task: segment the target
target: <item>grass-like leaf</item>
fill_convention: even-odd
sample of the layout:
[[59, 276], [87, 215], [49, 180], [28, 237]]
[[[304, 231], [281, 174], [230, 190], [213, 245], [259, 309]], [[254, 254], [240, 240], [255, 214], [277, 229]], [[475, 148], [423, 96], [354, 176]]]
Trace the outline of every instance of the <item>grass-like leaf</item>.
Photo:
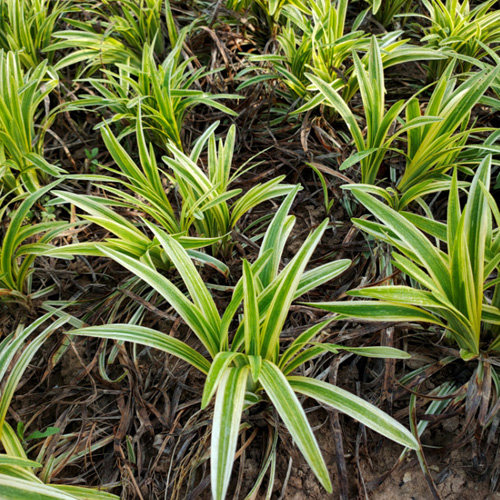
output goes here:
[[323, 486], [329, 492], [333, 491], [327, 468], [318, 445], [311, 428], [307, 420], [305, 413], [296, 396], [292, 387], [279, 368], [271, 362], [265, 360], [262, 366], [259, 380], [293, 438], [296, 444], [313, 470]]
[[249, 371], [247, 366], [239, 368], [235, 367], [226, 369], [222, 376], [216, 398], [212, 430], [211, 447], [211, 476], [212, 494], [215, 500], [224, 500], [229, 483], [237, 442], [246, 388], [246, 383]]
[[412, 449], [417, 449], [419, 445], [413, 436], [407, 429], [385, 413], [380, 410], [373, 405], [350, 393], [332, 385], [324, 382], [306, 377], [300, 377], [289, 377], [290, 384], [294, 391], [308, 396], [341, 411], [388, 438]]

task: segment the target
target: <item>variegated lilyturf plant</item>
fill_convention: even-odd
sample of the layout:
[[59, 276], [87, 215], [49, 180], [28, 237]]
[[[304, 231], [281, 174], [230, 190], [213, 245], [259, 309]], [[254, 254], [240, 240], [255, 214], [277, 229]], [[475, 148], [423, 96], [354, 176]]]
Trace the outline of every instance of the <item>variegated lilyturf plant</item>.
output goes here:
[[[165, 332], [130, 324], [111, 324], [82, 328], [71, 331], [71, 335], [82, 335], [137, 343], [157, 348], [185, 360], [206, 375], [201, 407], [206, 407], [215, 395], [210, 454], [212, 494], [216, 500], [225, 498], [230, 480], [242, 414], [250, 405], [266, 400], [274, 407], [310, 466], [326, 490], [332, 491], [329, 475], [317, 442], [297, 395], [310, 397], [345, 413], [387, 437], [407, 447], [416, 448], [417, 444], [411, 433], [394, 419], [366, 401], [344, 390], [325, 382], [293, 374], [302, 364], [326, 351], [337, 352], [344, 348], [338, 345], [315, 343], [315, 337], [335, 318], [329, 318], [309, 328], [287, 346], [280, 346], [280, 335], [293, 301], [338, 275], [351, 265], [349, 260], [334, 261], [306, 271], [307, 264], [327, 227], [327, 220], [320, 224], [307, 238], [295, 255], [280, 272], [281, 255], [295, 220], [287, 213], [299, 188], [297, 186], [287, 197], [271, 222], [262, 242], [257, 260], [253, 263], [243, 260], [243, 276], [234, 287], [232, 298], [221, 316], [213, 298], [186, 252], [174, 238], [152, 226], [152, 231], [179, 273], [189, 293], [190, 299], [175, 285], [151, 266], [123, 252], [102, 247], [102, 252], [151, 285], [175, 310], [196, 335], [204, 348], [197, 350]], [[375, 357], [407, 358], [408, 354], [393, 348], [368, 347], [352, 349], [358, 354]], [[242, 303], [243, 315], [234, 321]]]
[[[141, 117], [137, 119], [136, 133], [139, 156], [139, 165], [133, 160], [107, 126], [102, 131], [104, 141], [117, 167], [107, 167], [111, 174], [118, 174], [122, 178], [96, 175], [91, 178], [108, 193], [108, 197], [87, 196], [63, 191], [54, 191], [59, 198], [76, 206], [86, 212], [84, 219], [99, 225], [113, 234], [117, 238], [109, 238], [104, 245], [138, 257], [151, 259], [155, 266], [168, 268], [170, 264], [159, 244], [154, 243], [146, 233], [144, 223], [137, 224], [113, 209], [113, 205], [139, 211], [153, 220], [155, 224], [174, 237], [197, 258], [208, 260], [211, 256], [194, 251], [200, 247], [212, 246], [212, 257], [228, 254], [232, 248], [231, 233], [245, 214], [261, 203], [288, 194], [294, 186], [282, 183], [284, 176], [279, 176], [263, 183], [257, 183], [244, 193], [240, 189], [231, 189], [231, 184], [245, 171], [254, 166], [245, 164], [232, 173], [236, 131], [235, 126], [231, 126], [225, 140], [216, 141], [215, 134], [218, 122], [211, 125], [194, 144], [190, 155], [185, 155], [172, 141], [170, 148], [172, 156], [163, 158], [169, 169], [158, 166], [152, 144], [147, 144], [143, 130]], [[73, 255], [101, 255], [100, 250], [91, 242], [83, 242], [48, 250], [48, 254], [61, 257]], [[176, 206], [167, 192], [176, 190], [180, 196], [180, 206]], [[202, 165], [200, 157], [206, 147], [208, 151], [206, 165]], [[120, 182], [120, 189], [107, 184]]]
[[34, 291], [32, 287], [32, 276], [35, 258], [42, 252], [52, 248], [51, 241], [63, 231], [69, 228], [71, 224], [63, 221], [48, 220], [37, 222], [27, 220], [34, 205], [61, 181], [56, 181], [32, 194], [15, 198], [9, 203], [5, 203], [5, 195], [0, 201], [3, 205], [0, 211], [0, 219], [7, 215], [12, 206], [5, 229], [0, 240], [0, 302], [12, 301], [26, 304], [30, 301], [41, 297], [53, 290], [51, 286]]
[[61, 169], [49, 164], [43, 157], [42, 153], [44, 133], [54, 116], [47, 108], [43, 109], [42, 103], [58, 84], [58, 80], [45, 60], [31, 70], [25, 70], [21, 64], [19, 52], [5, 52], [0, 49], [0, 187], [20, 193], [24, 191], [34, 192], [40, 187], [41, 181], [49, 176], [56, 176], [62, 173]]
[[[276, 93], [293, 105], [302, 104], [296, 113], [302, 113], [315, 108], [328, 101], [326, 97], [310, 80], [309, 75], [322, 80], [338, 92], [347, 104], [359, 89], [359, 73], [353, 63], [353, 52], [359, 53], [364, 67], [368, 64], [371, 37], [359, 27], [365, 19], [365, 14], [358, 15], [348, 30], [347, 19], [349, 0], [327, 1], [329, 0], [306, 1], [301, 9], [295, 5], [284, 6], [283, 17], [287, 19], [276, 39], [278, 47], [276, 53], [248, 55], [249, 61], [262, 63], [262, 67], [244, 68], [239, 77], [244, 80], [239, 90], [264, 80], [276, 78], [284, 85], [276, 88]], [[380, 48], [379, 53], [383, 68], [414, 61], [440, 59], [445, 57], [437, 51], [408, 43], [408, 39], [402, 38], [402, 31], [392, 31], [375, 37]], [[259, 71], [259, 75], [248, 78], [249, 72]], [[288, 115], [290, 110], [288, 104], [283, 111]]]
[[[415, 200], [422, 204], [424, 195], [448, 189], [451, 180], [448, 173], [454, 164], [470, 165], [478, 163], [488, 150], [488, 146], [475, 146], [476, 155], [465, 154], [468, 139], [475, 133], [484, 132], [488, 129], [469, 126], [471, 111], [499, 75], [500, 68], [484, 70], [472, 75], [459, 85], [457, 79], [452, 77], [454, 64], [450, 64], [436, 85], [423, 113], [417, 95], [409, 100], [399, 100], [386, 111], [385, 102], [385, 85], [381, 49], [374, 36], [371, 41], [368, 64], [366, 69], [358, 56], [353, 52], [354, 64], [364, 109], [366, 126], [364, 130], [348, 104], [332, 86], [316, 76], [308, 75], [311, 81], [325, 98], [327, 104], [335, 109], [347, 125], [357, 151], [339, 167], [345, 169], [359, 162], [361, 169], [361, 184], [353, 185], [358, 191], [362, 189], [381, 196], [395, 209], [402, 210]], [[405, 154], [404, 170], [395, 183], [394, 188], [385, 188], [379, 185], [379, 172], [389, 150]], [[405, 134], [407, 144], [406, 151], [402, 152], [395, 145], [395, 141]], [[395, 130], [399, 116], [405, 110], [406, 120]]]
[[94, 110], [105, 109], [112, 112], [112, 116], [104, 123], [119, 122], [123, 124], [121, 135], [133, 132], [142, 108], [142, 118], [150, 137], [157, 146], [164, 148], [171, 140], [179, 148], [183, 148], [181, 133], [183, 124], [189, 110], [199, 105], [209, 106], [231, 116], [238, 116], [236, 112], [219, 101], [227, 99], [240, 99], [239, 95], [219, 93], [215, 94], [202, 91], [200, 81], [216, 72], [207, 70], [203, 67], [195, 67], [192, 58], [183, 58], [183, 45], [191, 28], [189, 25], [178, 33], [178, 38], [165, 58], [159, 65], [156, 59], [154, 45], [145, 44], [138, 60], [129, 56], [125, 62], [116, 61], [117, 69], [113, 69], [109, 66], [102, 69], [105, 78], [94, 77], [84, 80], [95, 89], [92, 93], [83, 96], [66, 108], [72, 110], [81, 109]]
[[[488, 55], [485, 46], [497, 51], [500, 40], [500, 31], [498, 27], [500, 23], [500, 11], [494, 8], [496, 2], [492, 0], [483, 1], [474, 5], [468, 0], [423, 0], [422, 3], [426, 10], [426, 16], [432, 25], [425, 29], [425, 35], [422, 40], [430, 47], [440, 50], [450, 58], [457, 57], [461, 71], [468, 71], [473, 65], [473, 59], [481, 59]], [[434, 79], [440, 77], [447, 65], [446, 61], [429, 61], [429, 76]]]
[[48, 58], [50, 64], [52, 57], [43, 52], [50, 47], [54, 40], [53, 36], [62, 17], [73, 9], [72, 1], [64, 0], [3, 0], [0, 4], [0, 48], [18, 53], [20, 62], [25, 69], [32, 69]]
[[375, 286], [350, 291], [347, 295], [372, 299], [367, 300], [310, 304], [326, 310], [367, 321], [420, 322], [435, 325], [439, 331], [444, 331], [448, 342], [455, 350], [447, 362], [458, 358], [477, 365], [469, 382], [463, 389], [462, 398], [467, 394], [468, 408], [479, 409], [479, 424], [484, 425], [490, 424], [495, 416], [500, 387], [500, 381], [497, 369], [500, 352], [500, 283], [498, 275], [500, 268], [500, 213], [497, 204], [488, 190], [491, 178], [491, 157], [486, 157], [479, 167], [470, 187], [465, 205], [461, 209], [456, 170], [453, 176], [448, 202], [447, 222], [443, 223], [409, 212], [399, 213], [364, 191], [353, 189], [355, 196], [380, 222], [355, 219], [354, 224], [367, 233], [389, 243], [394, 247], [392, 263], [412, 280], [413, 286], [403, 285]]

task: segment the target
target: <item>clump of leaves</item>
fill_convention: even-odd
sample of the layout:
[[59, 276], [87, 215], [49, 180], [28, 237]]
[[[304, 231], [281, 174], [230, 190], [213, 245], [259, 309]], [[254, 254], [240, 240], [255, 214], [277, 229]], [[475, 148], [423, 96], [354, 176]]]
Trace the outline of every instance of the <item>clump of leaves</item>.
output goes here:
[[[102, 176], [96, 175], [91, 177], [94, 182], [101, 181], [99, 187], [111, 194], [109, 198], [82, 195], [59, 191], [54, 192], [61, 199], [77, 206], [88, 214], [84, 218], [101, 226], [117, 237], [108, 239], [105, 245], [112, 248], [125, 250], [131, 255], [151, 259], [159, 269], [170, 265], [159, 245], [147, 236], [147, 225], [142, 222], [143, 231], [134, 223], [111, 208], [112, 206], [127, 207], [131, 210], [140, 210], [170, 235], [174, 236], [183, 247], [191, 250], [212, 245], [212, 256], [227, 255], [232, 249], [231, 231], [235, 228], [240, 218], [253, 208], [268, 200], [288, 194], [294, 186], [282, 183], [284, 176], [280, 176], [263, 183], [257, 183], [242, 195], [242, 189], [230, 189], [231, 185], [240, 174], [249, 168], [245, 165], [238, 171], [232, 173], [236, 128], [232, 125], [227, 134], [225, 143], [221, 138], [217, 147], [215, 132], [218, 122], [209, 127], [195, 143], [189, 156], [185, 154], [171, 142], [170, 149], [172, 157], [163, 157], [172, 174], [158, 166], [152, 145], [148, 145], [145, 138], [140, 116], [136, 128], [140, 165], [133, 160], [107, 126], [102, 131], [102, 137], [118, 169], [107, 167], [111, 173], [118, 173], [120, 177]], [[100, 255], [99, 251], [92, 242], [82, 242], [51, 250], [47, 253], [60, 256], [73, 254]], [[171, 203], [168, 191], [178, 190], [180, 204]], [[207, 166], [201, 167], [200, 155], [208, 144]], [[210, 256], [198, 252], [191, 255], [210, 261]], [[120, 182], [120, 190], [110, 184]], [[227, 267], [218, 262], [218, 266], [222, 269]]]
[[[54, 187], [60, 182], [56, 181], [24, 198], [17, 208], [13, 209], [9, 215], [10, 219], [2, 236], [0, 250], [0, 301], [19, 301], [24, 303], [28, 300], [39, 298], [51, 291], [54, 287], [50, 287], [35, 291], [32, 288], [32, 277], [34, 260], [40, 253], [54, 247], [49, 243], [70, 225], [65, 222], [60, 222], [48, 219], [38, 223], [29, 222], [28, 217], [35, 204]], [[1, 212], [2, 216], [6, 214], [12, 204], [19, 202], [17, 198], [4, 205]], [[37, 237], [36, 242], [32, 241], [33, 237]]]
[[473, 179], [465, 205], [461, 209], [456, 169], [452, 178], [446, 224], [411, 213], [399, 213], [367, 193], [353, 187], [352, 191], [361, 203], [377, 217], [380, 222], [354, 219], [355, 225], [367, 233], [394, 246], [393, 264], [413, 281], [414, 286], [399, 285], [369, 287], [348, 292], [350, 296], [370, 298], [374, 300], [322, 303], [313, 304], [325, 310], [369, 321], [403, 321], [430, 323], [445, 331], [447, 340], [460, 351], [455, 351], [455, 358], [478, 364], [467, 391], [467, 408], [478, 410], [482, 425], [490, 424], [496, 413], [491, 383], [493, 378], [497, 399], [500, 386], [496, 368], [500, 353], [500, 233], [500, 214], [497, 204], [488, 191], [491, 174], [491, 156], [482, 161]]
[[[359, 15], [348, 30], [347, 23], [348, 0], [339, 0], [335, 2], [321, 0], [317, 2], [307, 2], [309, 13], [305, 13], [298, 7], [291, 5], [284, 8], [284, 15], [287, 20], [276, 40], [279, 47], [277, 53], [257, 55], [248, 54], [249, 61], [262, 63], [264, 67], [254, 68], [246, 68], [240, 72], [240, 78], [244, 79], [240, 89], [268, 79], [278, 79], [284, 86], [277, 86], [276, 93], [286, 100], [287, 104], [283, 106], [283, 113], [288, 116], [290, 104], [298, 102], [302, 105], [296, 113], [301, 113], [317, 107], [325, 101], [325, 96], [311, 83], [309, 75], [318, 78], [332, 86], [342, 97], [347, 104], [359, 88], [359, 76], [353, 63], [353, 52], [366, 54], [359, 56], [366, 67], [369, 58], [370, 38], [360, 27], [366, 11]], [[387, 68], [399, 64], [420, 60], [440, 59], [445, 57], [437, 51], [412, 45], [405, 39], [401, 39], [402, 31], [394, 31], [377, 36], [383, 68]], [[249, 72], [259, 71], [259, 75], [247, 78]]]
[[[287, 88], [287, 93], [278, 88], [278, 93], [292, 103], [298, 98], [308, 100], [313, 96], [308, 88], [309, 82], [305, 73], [311, 71], [315, 74], [334, 84], [337, 89], [344, 89], [349, 73], [349, 63], [352, 50], [366, 48], [368, 41], [366, 34], [357, 28], [363, 18], [356, 20], [350, 32], [346, 33], [347, 0], [333, 2], [321, 0], [317, 2], [307, 2], [308, 9], [304, 12], [301, 8], [294, 5], [287, 6], [284, 10], [286, 21], [276, 39], [280, 50], [276, 54], [248, 55], [251, 62], [261, 62], [270, 67], [270, 71], [246, 80], [240, 85], [240, 89], [265, 79], [279, 78]], [[241, 78], [248, 72], [248, 68], [240, 72]]]
[[57, 41], [47, 48], [45, 52], [68, 51], [69, 53], [55, 64], [57, 70], [76, 64], [85, 63], [80, 73], [91, 74], [103, 66], [123, 64], [140, 67], [144, 47], [149, 45], [158, 57], [165, 57], [168, 48], [176, 44], [179, 34], [172, 13], [169, 0], [123, 0], [119, 2], [112, 0], [104, 0], [103, 2], [82, 4], [86, 13], [93, 15], [84, 22], [79, 20], [66, 18], [65, 20], [73, 29], [67, 29], [54, 33], [54, 37]]
[[257, 19], [262, 19], [267, 25], [271, 31], [272, 36], [275, 36], [280, 26], [280, 17], [282, 14], [285, 7], [292, 5], [303, 12], [310, 13], [308, 2], [300, 0], [226, 0], [226, 4], [227, 8], [236, 11], [242, 11], [251, 12], [255, 15]]
[[40, 177], [56, 176], [62, 173], [62, 169], [49, 164], [43, 157], [42, 153], [44, 133], [55, 115], [53, 113], [45, 114], [40, 105], [58, 84], [58, 80], [45, 61], [29, 71], [24, 71], [20, 62], [20, 53], [0, 51], [0, 166], [3, 170], [0, 180], [4, 188], [21, 193], [25, 189], [34, 193], [40, 186]]
[[[428, 18], [432, 24], [430, 28], [426, 29], [426, 35], [421, 41], [427, 42], [427, 46], [441, 51], [451, 57], [457, 57], [459, 61], [459, 70], [468, 72], [472, 66], [471, 59], [481, 59], [488, 55], [485, 46], [497, 50], [500, 42], [500, 10], [494, 8], [496, 4], [495, 0], [484, 1], [473, 7], [469, 1], [449, 0], [423, 0], [422, 2], [428, 13]], [[446, 68], [447, 61], [431, 61], [429, 65], [429, 72], [432, 79], [438, 78]]]
[[[355, 70], [365, 113], [366, 128], [362, 127], [348, 105], [332, 85], [319, 78], [309, 75], [311, 82], [326, 99], [325, 103], [335, 109], [347, 125], [357, 151], [339, 167], [345, 169], [359, 162], [361, 169], [361, 185], [354, 186], [384, 197], [389, 204], [399, 211], [416, 199], [423, 205], [422, 197], [427, 194], [447, 189], [450, 183], [449, 170], [456, 164], [476, 164], [489, 148], [488, 144], [475, 146], [476, 155], [465, 154], [469, 137], [478, 132], [485, 132], [487, 128], [469, 127], [470, 116], [473, 109], [498, 75], [499, 69], [486, 69], [469, 77], [458, 86], [458, 79], [451, 77], [455, 64], [451, 63], [436, 85], [423, 113], [417, 96], [407, 100], [399, 100], [386, 111], [385, 100], [385, 85], [382, 59], [377, 41], [372, 38], [369, 54], [368, 67], [365, 68], [358, 56], [353, 54]], [[402, 175], [396, 180], [394, 188], [375, 186], [379, 180], [379, 171], [389, 151], [405, 155], [405, 165]], [[407, 144], [406, 151], [394, 148], [393, 143], [406, 133]], [[405, 108], [406, 121], [398, 120], [403, 123], [397, 128], [398, 118]]]
[[112, 0], [104, 0], [103, 5], [100, 9], [109, 29], [119, 38], [123, 40], [126, 46], [131, 48], [134, 52], [140, 55], [145, 44], [154, 46], [155, 53], [159, 56], [165, 55], [166, 48], [168, 45], [168, 36], [169, 32], [166, 28], [163, 22], [163, 13], [165, 9], [167, 22], [170, 17], [171, 13], [168, 0], [126, 0], [119, 3]]
[[[9, 51], [17, 52], [21, 64], [27, 69], [34, 68], [45, 60], [48, 56], [43, 53], [53, 42], [53, 36], [59, 20], [67, 13], [72, 10], [71, 2], [66, 0], [3, 0], [0, 4], [0, 48]], [[53, 61], [49, 55], [49, 63]]]
[[182, 58], [183, 45], [190, 26], [180, 32], [177, 41], [161, 64], [156, 63], [154, 45], [144, 45], [142, 55], [138, 62], [129, 57], [125, 62], [115, 61], [119, 72], [105, 68], [101, 69], [106, 78], [91, 78], [86, 80], [96, 91], [91, 95], [84, 95], [77, 101], [69, 105], [67, 109], [90, 109], [94, 111], [104, 108], [110, 110], [114, 115], [104, 123], [121, 122], [125, 124], [121, 132], [122, 136], [134, 131], [140, 108], [144, 112], [143, 119], [151, 139], [160, 147], [164, 148], [171, 140], [177, 147], [182, 149], [181, 130], [188, 111], [199, 105], [206, 105], [233, 116], [237, 116], [236, 112], [219, 102], [221, 99], [240, 98], [231, 94], [211, 94], [200, 89], [200, 81], [217, 71], [208, 71], [203, 67], [195, 68], [194, 58]]
[[[280, 336], [291, 305], [294, 300], [338, 275], [350, 265], [350, 260], [333, 261], [308, 271], [306, 267], [327, 226], [326, 220], [314, 230], [286, 266], [280, 271], [281, 255], [295, 219], [287, 214], [299, 188], [297, 186], [286, 198], [270, 224], [263, 239], [258, 257], [253, 263], [243, 260], [243, 276], [234, 287], [231, 300], [221, 316], [210, 292], [186, 252], [176, 240], [151, 225], [151, 229], [178, 271], [189, 294], [189, 298], [175, 285], [149, 265], [120, 251], [102, 247], [102, 252], [151, 285], [181, 317], [203, 345], [203, 351], [197, 351], [182, 341], [163, 332], [140, 326], [127, 324], [112, 324], [82, 328], [71, 331], [71, 335], [83, 335], [137, 343], [161, 349], [186, 361], [206, 375], [201, 407], [206, 407], [216, 393], [211, 442], [211, 480], [213, 497], [218, 500], [225, 497], [230, 479], [243, 411], [264, 399], [274, 406], [307, 461], [326, 490], [331, 491], [330, 478], [316, 440], [296, 393], [310, 397], [346, 413], [371, 428], [405, 446], [416, 448], [417, 444], [410, 432], [382, 411], [358, 397], [328, 383], [292, 374], [302, 364], [326, 351], [338, 352], [343, 346], [313, 342], [315, 338], [334, 318], [330, 318], [309, 328], [281, 351]], [[368, 356], [404, 358], [408, 355], [396, 349], [367, 347], [354, 350]], [[243, 317], [235, 318], [243, 302]]]
[[[293, 189], [292, 185], [283, 184], [284, 176], [278, 176], [264, 183], [256, 183], [242, 195], [242, 189], [230, 189], [231, 184], [245, 171], [251, 168], [244, 164], [232, 174], [233, 155], [236, 136], [236, 126], [231, 126], [226, 136], [226, 141], [220, 140], [217, 148], [215, 136], [216, 122], [198, 140], [189, 156], [185, 154], [172, 143], [169, 149], [172, 157], [165, 156], [163, 159], [173, 172], [173, 179], [182, 199], [182, 221], [181, 225], [184, 230], [193, 225], [197, 235], [207, 238], [222, 238], [211, 247], [214, 255], [221, 253], [228, 256], [232, 248], [231, 232], [236, 226], [241, 217], [256, 206], [268, 200], [287, 194]], [[201, 152], [208, 142], [208, 157], [205, 169], [199, 166]], [[232, 199], [236, 199], [232, 204], [228, 201]]]

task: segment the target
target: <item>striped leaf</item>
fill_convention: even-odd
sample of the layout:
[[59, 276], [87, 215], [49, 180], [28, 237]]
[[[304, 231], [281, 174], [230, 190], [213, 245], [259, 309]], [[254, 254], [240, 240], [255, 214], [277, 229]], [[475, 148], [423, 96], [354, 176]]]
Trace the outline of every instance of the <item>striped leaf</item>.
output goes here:
[[162, 332], [145, 327], [128, 323], [129, 324], [112, 324], [87, 327], [71, 330], [69, 334], [116, 340], [121, 342], [126, 341], [155, 348], [166, 352], [186, 361], [206, 375], [209, 371], [211, 366], [208, 360], [192, 348], [183, 342]]
[[346, 391], [328, 383], [305, 377], [293, 376], [288, 378], [290, 385], [294, 391], [298, 392], [330, 406], [354, 418], [368, 427], [374, 430], [396, 442], [412, 449], [418, 449], [419, 446], [413, 435], [403, 426], [394, 419], [373, 405]]
[[225, 498], [231, 475], [237, 443], [246, 387], [246, 383], [249, 371], [248, 366], [227, 368], [223, 375], [217, 392], [213, 419], [211, 443], [211, 479], [212, 495], [215, 500], [224, 500]]
[[306, 460], [323, 486], [328, 492], [332, 492], [332, 487], [328, 471], [315, 437], [308, 422], [304, 411], [290, 384], [279, 368], [270, 361], [264, 360], [261, 369], [261, 374], [259, 380], [267, 394], [290, 433], [296, 444]]

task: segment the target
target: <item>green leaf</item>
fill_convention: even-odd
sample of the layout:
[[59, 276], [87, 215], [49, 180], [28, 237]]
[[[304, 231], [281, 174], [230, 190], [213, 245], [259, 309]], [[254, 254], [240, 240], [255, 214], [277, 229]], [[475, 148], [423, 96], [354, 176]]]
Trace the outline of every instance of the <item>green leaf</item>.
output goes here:
[[259, 274], [263, 286], [267, 287], [276, 276], [280, 261], [282, 252], [288, 235], [292, 228], [290, 223], [286, 222], [292, 220], [287, 217], [292, 204], [298, 192], [302, 189], [298, 184], [286, 197], [278, 209], [267, 229], [261, 244], [259, 256], [261, 256], [272, 249], [271, 257]]
[[223, 351], [217, 354], [210, 365], [210, 368], [208, 372], [204, 387], [201, 404], [201, 409], [204, 409], [209, 403], [217, 389], [218, 385], [224, 374], [236, 357], [242, 357], [241, 353]]
[[0, 465], [8, 465], [26, 468], [27, 467], [32, 468], [36, 468], [43, 466], [39, 463], [34, 461], [19, 457], [15, 456], [11, 456], [7, 454], [0, 454]]
[[311, 327], [306, 330], [296, 338], [280, 357], [279, 367], [284, 370], [285, 375], [288, 372], [284, 369], [299, 351], [311, 342], [313, 338], [317, 335], [333, 321], [337, 318], [331, 317]]
[[399, 304], [442, 309], [449, 308], [453, 308], [452, 304], [445, 300], [447, 299], [442, 297], [440, 302], [435, 293], [406, 286], [396, 285], [388, 286], [375, 286], [352, 290], [346, 293], [351, 296], [375, 298], [380, 300], [393, 302]]
[[340, 314], [349, 317], [359, 319], [366, 321], [387, 321], [391, 322], [402, 321], [412, 321], [432, 323], [437, 325], [444, 326], [435, 316], [419, 308], [409, 305], [397, 304], [379, 301], [367, 301], [324, 302], [314, 303], [304, 303], [305, 305]]
[[262, 365], [263, 360], [261, 356], [248, 355], [247, 358], [250, 368], [252, 377], [254, 381], [257, 381], [260, 375], [260, 372]]
[[93, 326], [76, 329], [67, 333], [71, 335], [79, 335], [130, 342], [155, 348], [166, 352], [186, 361], [205, 374], [208, 374], [211, 366], [208, 360], [192, 348], [183, 342], [162, 332], [138, 325], [126, 324], [107, 324], [109, 325]]
[[113, 494], [107, 492], [89, 488], [72, 485], [50, 485], [55, 489], [68, 494], [75, 498], [82, 500], [117, 500], [120, 498]]
[[244, 290], [243, 294], [244, 314], [244, 326], [245, 352], [249, 355], [260, 355], [260, 343], [259, 314], [257, 297], [256, 282], [249, 263], [245, 260], [243, 260], [243, 280]]
[[343, 273], [350, 266], [352, 261], [349, 259], [340, 259], [342, 260], [333, 261], [322, 265], [307, 271], [302, 274], [299, 285], [295, 294], [295, 298], [297, 298], [329, 281]]
[[369, 157], [371, 155], [375, 152], [379, 151], [379, 147], [373, 147], [352, 154], [340, 165], [339, 170], [341, 171], [345, 170], [358, 163], [365, 158]]
[[[358, 124], [354, 115], [338, 92], [330, 85], [321, 79], [308, 73], [307, 76], [320, 93], [325, 97], [327, 104], [335, 109], [341, 116], [347, 125], [352, 135], [358, 151], [361, 151], [365, 149], [365, 143], [362, 132]], [[294, 113], [297, 113], [301, 110], [298, 110]]]
[[332, 487], [327, 468], [318, 445], [303, 409], [298, 399], [288, 381], [278, 367], [269, 361], [264, 360], [261, 368], [261, 372], [259, 380], [302, 454], [327, 492], [332, 493]]
[[210, 325], [215, 336], [220, 329], [221, 319], [214, 301], [211, 295], [184, 248], [175, 239], [151, 224], [147, 225], [157, 238], [181, 276], [194, 302], [203, 313]]
[[396, 442], [412, 449], [418, 449], [419, 445], [412, 434], [407, 429], [394, 419], [373, 405], [356, 396], [344, 390], [322, 381], [300, 376], [291, 376], [288, 379], [293, 390], [317, 400], [334, 408], [354, 418], [363, 424], [390, 439]]
[[404, 351], [392, 347], [382, 346], [352, 347], [344, 346], [336, 344], [320, 343], [314, 343], [314, 345], [324, 350], [335, 354], [342, 350], [366, 357], [389, 359], [410, 359], [411, 355]]
[[446, 296], [450, 296], [450, 280], [448, 270], [442, 256], [439, 252], [424, 235], [409, 222], [406, 218], [372, 196], [363, 192], [353, 190], [354, 194], [363, 205], [368, 209], [390, 229], [395, 234], [399, 237], [402, 244], [417, 256], [421, 264], [425, 266], [427, 270], [432, 277], [436, 287], [444, 292]]
[[261, 329], [261, 353], [265, 359], [277, 359], [277, 354], [279, 336], [289, 311], [290, 306], [300, 282], [301, 277], [308, 262], [327, 227], [328, 220], [324, 220], [308, 237], [295, 256], [288, 264], [279, 276], [277, 283], [277, 287], [265, 316]]
[[0, 489], [2, 493], [2, 499], [7, 500], [75, 500], [76, 497], [45, 484], [13, 477], [2, 473], [0, 473]]
[[44, 431], [35, 431], [27, 436], [25, 439], [27, 441], [34, 439], [40, 439], [45, 438], [58, 433], [60, 432], [60, 429], [57, 427], [48, 426]]
[[212, 328], [199, 308], [185, 297], [185, 296], [176, 286], [154, 269], [136, 259], [129, 256], [122, 252], [117, 251], [99, 244], [98, 248], [106, 255], [122, 265], [151, 286], [170, 303], [178, 313], [195, 333], [209, 351], [213, 358], [218, 351], [218, 344], [217, 337]]
[[248, 365], [240, 368], [233, 367], [227, 368], [223, 375], [217, 392], [214, 412], [211, 441], [211, 479], [212, 495], [215, 500], [224, 500], [229, 484], [236, 449], [248, 375], [249, 371]]

